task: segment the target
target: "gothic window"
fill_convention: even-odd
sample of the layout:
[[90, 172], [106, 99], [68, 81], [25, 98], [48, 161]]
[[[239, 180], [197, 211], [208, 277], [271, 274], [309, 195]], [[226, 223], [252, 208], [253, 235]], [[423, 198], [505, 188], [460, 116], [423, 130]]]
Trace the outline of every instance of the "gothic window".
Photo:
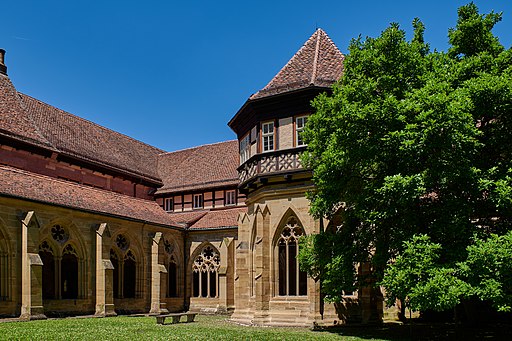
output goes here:
[[54, 251], [46, 240], [39, 247], [39, 254], [43, 263], [42, 272], [42, 293], [43, 299], [52, 299], [56, 298], [55, 287], [55, 276], [56, 278], [55, 270], [55, 266]]
[[178, 297], [178, 263], [176, 260], [175, 250], [172, 244], [168, 240], [164, 240], [164, 249], [167, 255], [168, 259], [167, 269], [168, 271], [167, 275], [168, 280], [167, 291], [167, 297]]
[[177, 297], [177, 265], [176, 261], [172, 255], [169, 260], [168, 267], [168, 297]]
[[126, 254], [124, 258], [124, 279], [123, 277], [124, 283], [124, 294], [123, 292], [125, 298], [136, 298], [136, 261], [134, 255], [130, 249]]
[[63, 251], [63, 255], [61, 261], [61, 291], [63, 299], [74, 299], [78, 298], [78, 259], [77, 254], [75, 250], [71, 244], [67, 244]]
[[137, 276], [138, 264], [134, 253], [130, 247], [130, 241], [124, 234], [119, 234], [115, 239], [115, 247], [110, 250], [110, 259], [114, 268], [113, 273], [113, 290], [114, 298], [133, 298], [137, 297]]
[[193, 296], [198, 297], [213, 298], [218, 297], [218, 269], [220, 265], [220, 257], [218, 251], [208, 244], [195, 259], [192, 267], [193, 275]]
[[298, 223], [296, 217], [290, 217], [282, 230], [276, 245], [277, 249], [278, 267], [278, 293], [282, 296], [288, 296], [307, 295], [307, 276], [305, 272], [300, 270], [297, 257], [298, 253], [299, 245], [298, 241], [299, 237], [303, 235], [303, 229]]

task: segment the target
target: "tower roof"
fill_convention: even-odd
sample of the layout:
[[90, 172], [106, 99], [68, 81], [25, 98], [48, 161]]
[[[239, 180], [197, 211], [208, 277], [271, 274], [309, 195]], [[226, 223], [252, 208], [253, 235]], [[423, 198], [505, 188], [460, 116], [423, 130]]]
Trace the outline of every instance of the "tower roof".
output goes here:
[[261, 90], [251, 96], [250, 99], [257, 99], [296, 90], [310, 86], [329, 87], [341, 77], [343, 69], [343, 64], [344, 56], [328, 36], [322, 29], [317, 29], [313, 34], [298, 51], [269, 83]]

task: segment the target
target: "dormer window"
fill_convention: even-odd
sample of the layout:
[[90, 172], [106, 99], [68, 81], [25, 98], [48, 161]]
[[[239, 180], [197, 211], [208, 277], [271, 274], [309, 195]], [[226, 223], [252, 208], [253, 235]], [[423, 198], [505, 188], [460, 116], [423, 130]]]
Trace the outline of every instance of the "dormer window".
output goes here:
[[247, 134], [247, 135], [243, 137], [240, 141], [240, 163], [242, 164], [246, 162], [249, 159], [250, 155], [250, 133]]
[[173, 198], [165, 198], [164, 201], [164, 207], [165, 211], [169, 212], [173, 212], [174, 210], [174, 205]]
[[236, 203], [236, 194], [234, 190], [230, 190], [232, 191], [226, 191], [225, 198], [225, 205], [227, 206], [231, 205], [235, 205]]
[[193, 197], [193, 209], [199, 209], [203, 208], [203, 194], [194, 194]]
[[295, 122], [295, 128], [296, 134], [295, 132], [296, 142], [296, 146], [303, 146], [305, 145], [304, 141], [302, 137], [302, 133], [304, 130], [307, 120], [307, 116], [299, 116], [301, 117], [296, 117]]
[[274, 122], [266, 122], [262, 124], [262, 150], [263, 152], [272, 151], [274, 150]]

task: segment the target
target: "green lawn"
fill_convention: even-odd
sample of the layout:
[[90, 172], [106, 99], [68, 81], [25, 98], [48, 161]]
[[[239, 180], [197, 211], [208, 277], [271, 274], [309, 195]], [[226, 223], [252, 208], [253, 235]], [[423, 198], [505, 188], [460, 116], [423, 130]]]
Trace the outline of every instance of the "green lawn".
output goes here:
[[495, 326], [482, 329], [462, 327], [455, 328], [454, 324], [420, 324], [408, 325], [386, 324], [377, 327], [359, 326], [352, 326], [336, 328], [331, 328], [321, 331], [312, 331], [307, 328], [278, 328], [241, 326], [230, 322], [223, 316], [211, 316], [197, 315], [195, 323], [186, 323], [157, 325], [155, 317], [129, 317], [125, 316], [108, 318], [71, 318], [24, 322], [0, 322], [0, 340], [94, 340], [98, 341], [109, 340], [249, 340], [345, 340], [349, 341], [378, 340], [477, 340], [485, 339], [502, 340], [512, 340], [512, 326]]
[[319, 332], [312, 331], [306, 328], [277, 328], [240, 326], [227, 321], [227, 317], [219, 316], [210, 316], [198, 315], [194, 323], [167, 324], [167, 319], [165, 325], [157, 325], [155, 317], [132, 317], [90, 318], [73, 318], [23, 322], [10, 322], [0, 323], [0, 340], [95, 340], [99, 341], [108, 340], [362, 340], [357, 337], [345, 337], [325, 331]]

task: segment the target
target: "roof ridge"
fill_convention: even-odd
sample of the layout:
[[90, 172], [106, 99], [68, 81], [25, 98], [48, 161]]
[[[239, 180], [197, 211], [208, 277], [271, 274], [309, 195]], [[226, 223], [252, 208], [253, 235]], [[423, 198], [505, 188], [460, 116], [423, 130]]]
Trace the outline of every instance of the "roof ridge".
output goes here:
[[41, 104], [46, 106], [51, 107], [77, 119], [87, 122], [91, 124], [114, 134], [125, 137], [131, 140], [136, 142], [147, 146], [162, 152], [165, 152], [165, 150], [159, 148], [151, 145], [140, 140], [134, 138], [128, 135], [114, 130], [105, 126], [99, 124], [90, 120], [77, 115], [71, 113], [65, 110], [52, 105], [35, 98], [29, 95], [25, 94], [21, 92], [18, 92], [19, 95], [25, 96]]
[[217, 142], [191, 147], [186, 148], [173, 151], [166, 152], [158, 154], [159, 156], [161, 155], [165, 155], [182, 152], [186, 151], [190, 151], [203, 147], [216, 145], [224, 143], [239, 141], [235, 139], [232, 140], [230, 140]]
[[313, 84], [316, 78], [317, 65], [319, 52], [320, 40], [320, 33], [321, 29], [316, 29], [318, 30], [314, 33], [317, 33], [316, 41], [316, 45], [315, 49], [313, 65], [312, 69], [312, 73], [310, 83]]
[[3, 169], [7, 171], [23, 174], [29, 175], [34, 177], [65, 184], [78, 187], [103, 193], [108, 192], [115, 196], [126, 198], [131, 198], [129, 199], [145, 202], [153, 202], [157, 205], [156, 201], [148, 200], [130, 196], [119, 193], [112, 191], [103, 189], [74, 182], [41, 174], [28, 171], [18, 168], [4, 165], [0, 165], [0, 169]]

